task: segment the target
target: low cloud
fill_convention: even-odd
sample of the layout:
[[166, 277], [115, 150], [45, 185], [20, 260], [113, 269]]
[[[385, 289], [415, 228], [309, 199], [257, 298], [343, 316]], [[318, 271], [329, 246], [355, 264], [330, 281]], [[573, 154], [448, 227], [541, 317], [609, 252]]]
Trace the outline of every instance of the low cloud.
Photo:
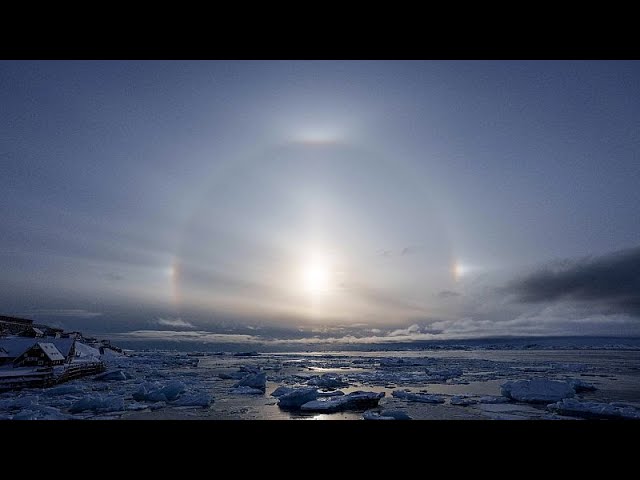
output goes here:
[[445, 298], [459, 297], [461, 294], [457, 292], [449, 290], [445, 290], [438, 293], [437, 296], [440, 298], [447, 299]]
[[91, 318], [103, 315], [98, 312], [93, 312], [83, 309], [38, 309], [23, 313], [24, 316], [45, 317], [61, 317], [84, 318]]
[[398, 329], [394, 330], [388, 334], [389, 337], [406, 336], [420, 332], [420, 327], [416, 324], [414, 324], [404, 329]]
[[567, 301], [586, 303], [595, 307], [599, 312], [611, 314], [627, 314], [640, 318], [640, 247], [600, 256], [557, 262], [516, 280], [507, 285], [505, 292], [515, 295], [516, 301], [527, 304], [544, 302]]
[[159, 325], [177, 328], [195, 328], [193, 324], [180, 318], [158, 318], [155, 323]]

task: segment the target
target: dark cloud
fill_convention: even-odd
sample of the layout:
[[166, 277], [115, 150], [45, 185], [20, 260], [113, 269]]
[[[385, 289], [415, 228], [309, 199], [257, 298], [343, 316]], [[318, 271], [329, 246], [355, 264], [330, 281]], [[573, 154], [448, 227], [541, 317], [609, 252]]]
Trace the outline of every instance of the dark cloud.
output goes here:
[[461, 295], [460, 293], [453, 291], [449, 290], [445, 290], [440, 292], [436, 295], [440, 298], [446, 298], [457, 297]]
[[570, 300], [582, 302], [592, 302], [609, 313], [624, 313], [640, 317], [640, 247], [610, 253], [606, 255], [575, 260], [567, 260], [550, 265], [538, 271], [514, 281], [507, 286], [506, 291], [515, 295], [518, 301], [524, 303], [550, 302], [560, 300]]

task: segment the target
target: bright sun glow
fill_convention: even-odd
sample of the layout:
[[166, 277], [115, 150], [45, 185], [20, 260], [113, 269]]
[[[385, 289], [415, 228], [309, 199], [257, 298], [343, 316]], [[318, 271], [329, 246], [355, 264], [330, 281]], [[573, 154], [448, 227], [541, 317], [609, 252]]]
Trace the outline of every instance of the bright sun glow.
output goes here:
[[469, 271], [469, 267], [458, 262], [454, 266], [454, 276], [456, 280], [457, 280], [466, 275]]
[[311, 259], [304, 267], [302, 270], [302, 280], [304, 289], [308, 292], [313, 293], [322, 293], [328, 291], [330, 286], [330, 270], [328, 264], [322, 257], [315, 255]]

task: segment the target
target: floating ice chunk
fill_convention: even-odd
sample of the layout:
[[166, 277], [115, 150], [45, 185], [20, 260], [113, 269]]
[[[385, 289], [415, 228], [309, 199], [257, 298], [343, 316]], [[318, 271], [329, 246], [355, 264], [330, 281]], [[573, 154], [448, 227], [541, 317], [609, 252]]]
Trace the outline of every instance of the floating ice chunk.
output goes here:
[[570, 384], [573, 388], [576, 393], [578, 393], [588, 391], [593, 391], [597, 390], [597, 387], [596, 387], [592, 384], [582, 381], [584, 380], [575, 379], [569, 381]]
[[339, 390], [333, 390], [331, 391], [318, 391], [318, 397], [332, 397], [341, 396], [345, 393]]
[[640, 419], [640, 409], [635, 408], [630, 406], [624, 407], [606, 403], [592, 402], [581, 402], [575, 399], [564, 399], [556, 403], [547, 406], [548, 409], [562, 415], [575, 416], [585, 418], [620, 419], [620, 418], [633, 419]]
[[80, 394], [84, 393], [82, 388], [76, 385], [60, 385], [62, 386], [53, 387], [45, 390], [41, 393], [45, 396], [55, 396], [71, 394]]
[[274, 390], [271, 394], [271, 396], [275, 397], [279, 397], [283, 395], [287, 394], [296, 390], [295, 388], [286, 386], [280, 386]]
[[279, 396], [278, 406], [283, 409], [299, 409], [302, 405], [315, 400], [318, 396], [318, 390], [314, 387], [305, 387], [301, 388], [293, 389], [290, 391]]
[[345, 381], [340, 377], [334, 374], [323, 374], [325, 375], [317, 376], [313, 377], [307, 381], [307, 384], [323, 388], [336, 388], [345, 387], [349, 385], [349, 383]]
[[186, 389], [185, 383], [175, 380], [170, 382], [166, 386], [162, 386], [158, 383], [146, 382], [140, 385], [138, 389], [132, 396], [134, 400], [138, 401], [161, 402], [171, 401], [177, 399]]
[[94, 377], [94, 380], [105, 381], [121, 381], [131, 379], [132, 377], [131, 375], [122, 370], [116, 370], [114, 371], [106, 372], [98, 375]]
[[102, 412], [119, 411], [124, 410], [124, 401], [122, 397], [110, 396], [103, 397], [99, 395], [93, 396], [88, 394], [87, 396], [79, 400], [72, 405], [69, 410], [72, 413], [78, 413], [89, 410], [96, 412]]
[[450, 399], [450, 403], [451, 405], [462, 406], [467, 406], [471, 405], [476, 404], [478, 403], [478, 399], [474, 398], [457, 395], [458, 396], [454, 396]]
[[164, 394], [169, 401], [175, 400], [187, 389], [184, 383], [180, 381], [175, 380], [170, 382], [164, 387], [160, 391], [160, 393]]
[[575, 391], [571, 383], [562, 381], [557, 381], [542, 379], [533, 379], [531, 380], [511, 381], [504, 383], [501, 387], [501, 392], [503, 396], [522, 402], [533, 403], [550, 403], [574, 396]]
[[410, 420], [413, 419], [405, 412], [398, 410], [383, 410], [379, 412], [372, 410], [368, 410], [363, 413], [363, 420]]
[[137, 411], [144, 410], [150, 407], [146, 404], [137, 402], [134, 402], [126, 406], [126, 410]]
[[444, 397], [440, 395], [429, 394], [425, 393], [416, 393], [408, 392], [401, 390], [396, 390], [391, 393], [393, 397], [401, 399], [412, 402], [439, 404], [444, 403], [445, 401]]
[[166, 402], [162, 401], [154, 403], [150, 405], [149, 406], [149, 407], [152, 411], [161, 409], [162, 408], [166, 407]]
[[232, 394], [247, 395], [260, 395], [264, 394], [264, 391], [254, 388], [246, 386], [240, 386], [233, 388], [230, 393]]
[[20, 412], [13, 416], [12, 420], [37, 420], [38, 418], [38, 412], [31, 410], [25, 410]]
[[23, 396], [13, 399], [0, 400], [0, 409], [4, 409], [8, 410], [15, 409], [25, 410], [38, 405], [39, 399], [39, 395], [31, 395], [27, 396]]
[[185, 406], [204, 407], [209, 407], [214, 400], [211, 395], [205, 392], [201, 392], [197, 393], [193, 393], [185, 395], [176, 401], [171, 404], [177, 406]]
[[250, 374], [245, 377], [241, 381], [234, 385], [234, 388], [243, 387], [247, 387], [259, 390], [264, 394], [266, 387], [266, 373], [259, 373], [257, 374]]
[[358, 410], [371, 408], [377, 406], [381, 398], [385, 396], [385, 392], [371, 392], [357, 391], [343, 396], [330, 398], [326, 400], [316, 400], [306, 403], [301, 406], [301, 410], [308, 411], [329, 413], [346, 410]]

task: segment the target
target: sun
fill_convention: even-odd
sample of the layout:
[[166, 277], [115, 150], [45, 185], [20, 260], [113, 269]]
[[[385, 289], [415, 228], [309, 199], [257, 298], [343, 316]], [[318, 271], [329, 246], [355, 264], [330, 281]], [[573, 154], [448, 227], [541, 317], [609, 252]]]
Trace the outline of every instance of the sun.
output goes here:
[[319, 255], [314, 255], [303, 267], [301, 273], [302, 286], [307, 293], [317, 294], [327, 292], [330, 288], [330, 269], [328, 263]]

